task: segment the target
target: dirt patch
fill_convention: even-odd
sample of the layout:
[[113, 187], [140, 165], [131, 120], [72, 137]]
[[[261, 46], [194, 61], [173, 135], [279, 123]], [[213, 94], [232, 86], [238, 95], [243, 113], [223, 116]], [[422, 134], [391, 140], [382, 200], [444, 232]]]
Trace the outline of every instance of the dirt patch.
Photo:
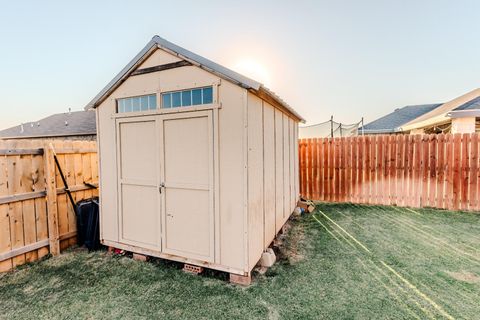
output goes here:
[[305, 238], [303, 226], [297, 221], [293, 221], [289, 220], [283, 228], [283, 232], [277, 239], [277, 244], [275, 252], [277, 257], [277, 260], [281, 261], [282, 260], [287, 261], [290, 263], [295, 263], [304, 259], [304, 255], [301, 251], [301, 244]]
[[447, 274], [453, 278], [460, 281], [471, 283], [479, 283], [480, 281], [480, 277], [477, 275], [471, 272], [462, 271], [460, 272], [453, 272], [447, 271]]

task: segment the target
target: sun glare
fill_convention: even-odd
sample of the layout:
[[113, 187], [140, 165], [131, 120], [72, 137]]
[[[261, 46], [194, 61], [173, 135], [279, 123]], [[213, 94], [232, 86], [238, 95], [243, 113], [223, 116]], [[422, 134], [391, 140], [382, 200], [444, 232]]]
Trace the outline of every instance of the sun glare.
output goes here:
[[268, 86], [271, 84], [271, 80], [270, 75], [268, 71], [265, 66], [258, 62], [254, 60], [250, 59], [243, 59], [234, 64], [233, 69], [238, 72], [246, 76], [264, 84]]

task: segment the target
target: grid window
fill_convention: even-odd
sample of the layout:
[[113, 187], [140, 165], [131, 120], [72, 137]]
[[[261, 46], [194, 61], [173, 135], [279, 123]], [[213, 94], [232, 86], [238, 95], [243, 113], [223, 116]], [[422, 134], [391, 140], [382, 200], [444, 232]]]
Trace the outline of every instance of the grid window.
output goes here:
[[155, 94], [151, 95], [141, 96], [118, 99], [117, 102], [117, 113], [131, 112], [135, 112], [151, 110], [155, 110], [157, 107], [156, 99], [156, 95]]
[[162, 94], [162, 108], [184, 107], [189, 106], [196, 105], [209, 104], [213, 103], [213, 87], [206, 87], [204, 88], [200, 88], [188, 90], [177, 91], [165, 93]]

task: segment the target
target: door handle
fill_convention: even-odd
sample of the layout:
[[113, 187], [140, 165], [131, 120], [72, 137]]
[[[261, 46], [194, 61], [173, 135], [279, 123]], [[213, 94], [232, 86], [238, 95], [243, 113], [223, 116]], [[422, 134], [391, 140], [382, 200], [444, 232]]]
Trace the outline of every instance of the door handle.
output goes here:
[[161, 183], [160, 184], [158, 188], [159, 190], [160, 195], [162, 192], [162, 188], [165, 188], [165, 184], [163, 182]]

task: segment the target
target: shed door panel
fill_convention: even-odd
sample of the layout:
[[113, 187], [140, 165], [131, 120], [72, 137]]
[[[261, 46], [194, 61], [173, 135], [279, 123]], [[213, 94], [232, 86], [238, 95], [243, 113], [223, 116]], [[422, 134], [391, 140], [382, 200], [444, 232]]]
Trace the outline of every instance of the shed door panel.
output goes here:
[[213, 261], [214, 253], [213, 188], [213, 136], [211, 112], [200, 112], [184, 115], [170, 115], [163, 117], [162, 136], [163, 148], [162, 152], [164, 160], [162, 176], [165, 186], [165, 191], [162, 198], [165, 215], [164, 246], [164, 252], [205, 261]]
[[119, 211], [119, 229], [120, 241], [124, 243], [141, 246], [157, 250], [161, 248], [160, 211], [160, 202], [158, 188], [159, 175], [158, 138], [158, 128], [156, 120], [151, 117], [138, 120], [118, 120], [117, 125], [117, 131], [118, 147], [117, 154], [119, 166], [118, 171]]

